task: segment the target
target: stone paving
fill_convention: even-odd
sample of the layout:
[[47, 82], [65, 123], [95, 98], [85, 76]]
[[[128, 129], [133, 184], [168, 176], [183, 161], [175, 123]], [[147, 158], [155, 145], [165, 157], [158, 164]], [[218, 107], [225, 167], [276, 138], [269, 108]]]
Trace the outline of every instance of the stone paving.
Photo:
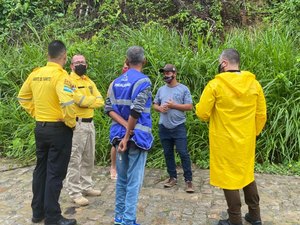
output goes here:
[[[179, 174], [178, 184], [174, 188], [168, 189], [163, 189], [163, 183], [166, 178], [166, 171], [146, 168], [145, 178], [139, 201], [137, 221], [143, 225], [216, 225], [219, 219], [223, 218], [227, 218], [226, 205], [222, 190], [213, 187], [209, 185], [209, 170], [194, 169], [194, 184], [196, 192], [193, 194], [188, 194], [184, 192], [184, 184], [182, 173]], [[258, 185], [261, 201], [261, 212], [264, 225], [300, 225], [300, 177], [296, 176], [283, 176], [263, 174], [256, 174], [256, 180]], [[24, 167], [12, 166], [6, 160], [0, 159], [0, 225], [31, 225], [31, 210], [30, 205], [32, 196], [31, 189], [32, 173], [35, 166]], [[90, 205], [83, 207], [77, 207], [68, 197], [65, 189], [63, 189], [60, 200], [61, 205], [64, 216], [68, 218], [76, 218], [79, 225], [113, 225], [114, 193], [115, 181], [110, 180], [109, 172], [109, 168], [101, 167], [95, 167], [94, 175], [95, 187], [102, 190], [102, 196], [90, 198]], [[247, 211], [247, 206], [243, 203], [242, 211], [244, 215]], [[244, 221], [244, 225], [250, 224]], [[243, 195], [241, 191], [242, 199]]]

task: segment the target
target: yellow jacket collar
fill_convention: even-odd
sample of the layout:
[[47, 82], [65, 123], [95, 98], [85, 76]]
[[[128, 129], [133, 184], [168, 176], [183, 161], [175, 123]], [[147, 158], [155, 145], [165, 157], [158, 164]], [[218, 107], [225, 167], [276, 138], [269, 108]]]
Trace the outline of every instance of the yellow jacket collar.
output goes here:
[[54, 62], [47, 62], [47, 66], [53, 66], [61, 68], [63, 67], [59, 64]]
[[235, 92], [239, 96], [247, 92], [256, 78], [255, 75], [248, 71], [242, 71], [238, 74], [237, 74], [234, 72], [224, 72], [215, 76], [216, 79], [221, 81], [227, 86]]
[[80, 76], [75, 73], [76, 72], [71, 72], [70, 75], [72, 78], [77, 79], [77, 80], [82, 79], [86, 80], [88, 77], [86, 75]]

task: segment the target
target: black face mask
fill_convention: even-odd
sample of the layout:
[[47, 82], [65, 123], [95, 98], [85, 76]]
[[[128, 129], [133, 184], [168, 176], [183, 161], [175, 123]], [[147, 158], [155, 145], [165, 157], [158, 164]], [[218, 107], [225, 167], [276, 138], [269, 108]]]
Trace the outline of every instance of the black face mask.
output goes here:
[[173, 74], [172, 76], [164, 76], [163, 79], [165, 82], [169, 84], [170, 83], [171, 83], [174, 78]]
[[221, 62], [218, 66], [218, 73], [226, 72], [224, 70], [224, 67], [222, 67], [222, 63]]
[[85, 66], [87, 65], [83, 65], [82, 64], [75, 66], [75, 70], [74, 70], [77, 75], [82, 76], [82, 75], [86, 74], [87, 67]]

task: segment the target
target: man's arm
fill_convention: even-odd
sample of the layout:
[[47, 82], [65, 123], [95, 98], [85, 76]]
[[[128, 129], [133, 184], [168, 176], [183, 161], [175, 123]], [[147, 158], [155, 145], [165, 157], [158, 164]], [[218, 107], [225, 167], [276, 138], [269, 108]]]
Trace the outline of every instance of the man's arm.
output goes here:
[[206, 87], [205, 87], [203, 92], [198, 103], [196, 105], [196, 113], [197, 117], [204, 121], [208, 121], [210, 117], [213, 106], [214, 108], [215, 101], [215, 97], [213, 89], [211, 86], [211, 82], [210, 81]]
[[31, 117], [35, 118], [35, 107], [33, 102], [33, 98], [32, 91], [30, 87], [30, 79], [31, 81], [30, 74], [29, 76], [23, 84], [20, 90], [17, 98], [21, 106], [29, 113]]
[[193, 109], [192, 99], [191, 94], [188, 88], [186, 86], [183, 95], [183, 101], [179, 103], [177, 103], [172, 100], [168, 100], [163, 106], [168, 108], [169, 109], [175, 109], [181, 111], [189, 111]]
[[266, 102], [262, 88], [260, 84], [259, 85], [259, 94], [257, 98], [256, 117], [255, 115], [256, 129], [256, 135], [258, 136], [261, 132], [266, 122], [267, 118], [266, 106]]
[[108, 114], [114, 121], [120, 124], [124, 127], [126, 128], [127, 126], [127, 121], [122, 117], [114, 111], [109, 111]]
[[180, 104], [176, 103], [172, 100], [168, 100], [165, 105], [167, 107], [171, 109], [175, 109], [181, 111], [189, 111], [193, 109], [193, 105], [191, 104]]
[[63, 114], [63, 118], [64, 122], [68, 127], [73, 128], [76, 126], [76, 120], [75, 107], [73, 97], [73, 92], [71, 88], [71, 82], [68, 78], [68, 77], [67, 73], [66, 75], [59, 79], [56, 84], [56, 92], [58, 96], [61, 107]]
[[127, 125], [126, 130], [125, 136], [124, 136], [119, 145], [118, 150], [119, 151], [123, 152], [126, 151], [127, 147], [127, 143], [129, 140], [131, 134], [132, 136], [134, 128], [137, 122], [138, 118], [134, 118], [134, 117], [130, 115], [128, 121]]
[[92, 87], [91, 91], [90, 89], [92, 95], [88, 96], [84, 95], [77, 90], [74, 91], [74, 101], [79, 107], [86, 108], [91, 108], [93, 109], [98, 108], [104, 106], [104, 101], [102, 96], [98, 90], [95, 84], [90, 80]]
[[154, 110], [160, 113], [165, 113], [167, 112], [169, 108], [166, 105], [166, 104], [161, 105], [160, 102], [160, 90], [162, 89], [159, 89], [153, 101], [153, 106]]
[[107, 114], [109, 116], [116, 122], [120, 124], [124, 127], [126, 128], [127, 126], [127, 121], [117, 113], [114, 110], [112, 106], [111, 100], [110, 99], [112, 84], [114, 82], [112, 82], [109, 87], [107, 94], [107, 97], [105, 101], [105, 105], [104, 110]]
[[160, 105], [157, 103], [153, 103], [153, 106], [154, 110], [160, 113], [166, 113], [168, 111], [168, 107], [165, 106], [167, 105]]

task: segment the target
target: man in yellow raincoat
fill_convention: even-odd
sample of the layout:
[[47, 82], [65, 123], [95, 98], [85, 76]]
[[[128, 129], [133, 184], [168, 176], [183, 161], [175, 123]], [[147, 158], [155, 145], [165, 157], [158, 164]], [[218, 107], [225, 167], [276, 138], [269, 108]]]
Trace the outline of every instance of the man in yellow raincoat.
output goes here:
[[219, 221], [218, 225], [242, 225], [241, 208], [241, 202], [239, 189], [243, 189], [246, 203], [249, 211], [244, 218], [253, 225], [262, 225], [259, 204], [259, 196], [254, 176], [255, 149], [256, 143], [256, 136], [260, 134], [266, 122], [266, 103], [262, 88], [258, 81], [256, 80], [255, 75], [247, 71], [240, 71], [239, 67], [240, 61], [240, 54], [234, 49], [226, 49], [221, 54], [219, 58], [219, 74], [207, 84], [196, 107], [196, 115], [202, 120], [209, 121], [210, 168], [210, 181], [211, 185], [219, 187], [223, 189], [227, 203], [229, 219]]

